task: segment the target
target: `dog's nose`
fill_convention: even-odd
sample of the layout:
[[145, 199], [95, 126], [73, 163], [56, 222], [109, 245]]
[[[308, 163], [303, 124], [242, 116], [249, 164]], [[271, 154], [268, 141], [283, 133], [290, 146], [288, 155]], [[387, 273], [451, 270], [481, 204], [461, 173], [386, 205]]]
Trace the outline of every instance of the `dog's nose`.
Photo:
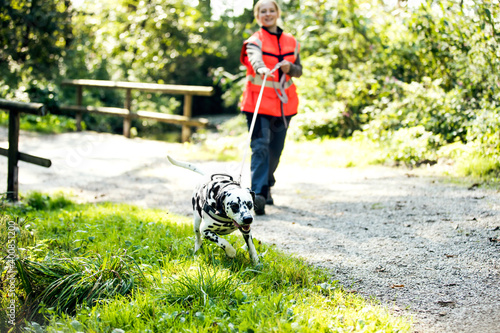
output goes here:
[[251, 224], [253, 221], [253, 217], [249, 216], [243, 218], [243, 223], [249, 225], [247, 224]]

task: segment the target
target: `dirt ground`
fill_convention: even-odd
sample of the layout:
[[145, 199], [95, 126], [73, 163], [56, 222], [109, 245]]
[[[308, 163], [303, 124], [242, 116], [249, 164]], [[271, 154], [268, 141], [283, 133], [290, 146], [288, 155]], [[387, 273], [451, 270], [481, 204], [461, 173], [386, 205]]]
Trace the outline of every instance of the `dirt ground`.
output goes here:
[[[369, 299], [374, 297], [396, 314], [413, 317], [415, 332], [500, 332], [500, 194], [496, 191], [447, 184], [434, 177], [422, 176], [412, 171], [382, 167], [335, 169], [318, 166], [306, 168], [295, 165], [281, 165], [277, 173], [278, 182], [273, 191], [275, 205], [266, 207], [266, 216], [258, 217], [253, 228], [254, 237], [331, 271], [332, 277], [347, 289], [356, 292]], [[147, 207], [159, 207], [177, 213], [190, 215], [190, 194], [201, 178], [187, 170], [171, 166], [165, 157], [168, 153], [183, 160], [183, 145], [136, 139], [126, 139], [121, 136], [83, 132], [54, 135], [21, 134], [20, 144], [22, 152], [51, 159], [52, 167], [46, 168], [19, 162], [20, 192], [35, 190], [47, 192], [62, 190], [73, 194], [77, 200], [89, 202], [108, 201], [125, 202]], [[201, 163], [207, 171], [238, 172], [239, 163], [214, 163]], [[6, 192], [7, 159], [0, 156], [0, 193]], [[7, 133], [6, 128], [0, 128], [0, 146], [7, 147]], [[244, 174], [242, 183], [249, 185], [248, 174]]]

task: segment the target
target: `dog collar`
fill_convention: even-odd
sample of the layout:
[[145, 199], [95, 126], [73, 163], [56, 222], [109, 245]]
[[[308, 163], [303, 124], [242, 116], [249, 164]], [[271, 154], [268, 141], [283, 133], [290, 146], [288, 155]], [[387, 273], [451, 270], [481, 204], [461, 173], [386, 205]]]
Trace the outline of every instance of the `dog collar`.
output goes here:
[[224, 223], [231, 222], [232, 222], [232, 219], [228, 217], [227, 216], [225, 213], [222, 213], [218, 211], [207, 203], [206, 201], [203, 207], [203, 211], [207, 213], [210, 217], [216, 221]]

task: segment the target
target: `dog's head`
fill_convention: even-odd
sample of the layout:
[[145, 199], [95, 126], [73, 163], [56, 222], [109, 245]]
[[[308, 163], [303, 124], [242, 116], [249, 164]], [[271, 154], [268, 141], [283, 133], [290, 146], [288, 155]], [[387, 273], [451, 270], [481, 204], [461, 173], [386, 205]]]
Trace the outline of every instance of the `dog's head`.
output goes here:
[[235, 188], [223, 192], [220, 197], [220, 205], [224, 210], [227, 216], [232, 219], [236, 226], [244, 231], [250, 231], [250, 226], [254, 219], [252, 212], [254, 204], [255, 194], [254, 192], [248, 189], [240, 188]]

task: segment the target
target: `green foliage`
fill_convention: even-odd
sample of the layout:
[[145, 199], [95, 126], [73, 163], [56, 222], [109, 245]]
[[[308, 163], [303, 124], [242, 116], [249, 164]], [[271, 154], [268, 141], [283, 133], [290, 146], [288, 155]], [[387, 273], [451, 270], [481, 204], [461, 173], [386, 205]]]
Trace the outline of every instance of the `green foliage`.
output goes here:
[[475, 150], [486, 156], [500, 161], [500, 134], [499, 130], [500, 126], [500, 107], [496, 105], [496, 101], [489, 103], [483, 103], [480, 110], [475, 110], [477, 113], [474, 119], [468, 129], [467, 137], [467, 141], [473, 143], [471, 144], [476, 145]]
[[32, 192], [25, 200], [25, 204], [22, 209], [31, 210], [53, 210], [60, 209], [73, 206], [73, 202], [68, 199], [61, 193], [58, 194], [53, 197], [39, 192]]
[[71, 2], [67, 0], [62, 1], [56, 0], [33, 1], [19, 0], [1, 0], [0, 5], [0, 47], [2, 51], [0, 55], [0, 72], [5, 83], [15, 85], [25, 78], [49, 80], [57, 77], [60, 63], [64, 57], [66, 47], [70, 45], [72, 40], [71, 29]]
[[310, 140], [319, 137], [332, 137], [330, 138], [341, 136], [342, 130], [344, 128], [343, 124], [342, 107], [341, 103], [333, 103], [332, 109], [326, 112], [313, 112], [300, 114], [293, 118], [294, 127], [298, 128], [294, 133], [294, 139], [301, 139], [305, 138]]
[[[254, 239], [262, 263], [261, 267], [253, 267], [246, 250], [239, 249], [244, 243], [241, 236], [235, 235], [224, 236], [238, 249], [236, 258], [230, 259], [216, 245], [205, 242], [201, 251], [196, 257], [192, 255], [193, 240], [191, 219], [158, 210], [145, 210], [133, 206], [110, 204], [67, 204], [57, 209], [48, 208], [58, 206], [56, 197], [36, 194], [27, 195], [23, 205], [6, 207], [6, 217], [16, 216], [21, 220], [35, 221], [34, 238], [29, 244], [20, 244], [18, 265], [19, 275], [19, 302], [25, 311], [18, 311], [20, 325], [25, 332], [49, 331], [120, 332], [238, 331], [327, 332], [336, 329], [371, 332], [384, 331], [410, 331], [410, 324], [406, 319], [393, 317], [383, 308], [368, 303], [357, 295], [343, 292], [325, 271], [309, 266], [299, 259], [290, 257]], [[45, 201], [45, 209], [25, 209], [27, 201], [34, 202]], [[0, 295], [2, 303], [7, 298], [2, 289]], [[33, 313], [33, 319], [24, 322]]]
[[[20, 120], [20, 129], [24, 130], [50, 134], [68, 132], [76, 131], [76, 125], [74, 119], [67, 117], [48, 114], [43, 116], [29, 115], [21, 115]], [[8, 120], [9, 114], [6, 112], [0, 112], [0, 125], [8, 127]], [[83, 127], [85, 130], [85, 124]]]
[[410, 166], [414, 166], [426, 163], [435, 164], [437, 160], [436, 152], [442, 140], [440, 136], [428, 131], [427, 132], [423, 126], [414, 126], [416, 127], [401, 128], [396, 131], [391, 133], [387, 133], [387, 138], [381, 141], [381, 145], [386, 156], [382, 156], [383, 160], [396, 162], [398, 164], [402, 164]]
[[405, 98], [393, 100], [386, 98], [374, 101], [373, 105], [365, 108], [364, 112], [372, 118], [369, 124], [363, 127], [366, 133], [374, 139], [383, 138], [384, 133], [400, 129], [422, 126], [428, 131], [443, 137], [445, 142], [451, 142], [465, 139], [468, 124], [473, 115], [473, 110], [464, 110], [461, 102], [463, 98], [462, 91], [456, 90], [445, 92], [440, 86], [441, 80], [432, 81], [428, 78], [424, 78], [422, 83], [413, 82], [409, 84], [397, 81], [393, 84]]
[[477, 0], [470, 3], [454, 1], [424, 1], [419, 7], [410, 7], [410, 2], [390, 7], [367, 1], [345, 1], [330, 2], [309, 0], [290, 4], [287, 8], [291, 13], [285, 22], [294, 22], [288, 26], [301, 40], [304, 71], [305, 75], [296, 82], [299, 88], [303, 115], [296, 117], [301, 129], [298, 136], [308, 138], [339, 136], [350, 136], [356, 131], [365, 131], [364, 135], [389, 151], [380, 161], [397, 161], [412, 165], [427, 161], [437, 162], [436, 150], [441, 146], [461, 141], [480, 154], [485, 150], [489, 156], [498, 156], [498, 136], [494, 136], [499, 111], [493, 103], [499, 97], [499, 42], [498, 23], [500, 9], [487, 1]]

